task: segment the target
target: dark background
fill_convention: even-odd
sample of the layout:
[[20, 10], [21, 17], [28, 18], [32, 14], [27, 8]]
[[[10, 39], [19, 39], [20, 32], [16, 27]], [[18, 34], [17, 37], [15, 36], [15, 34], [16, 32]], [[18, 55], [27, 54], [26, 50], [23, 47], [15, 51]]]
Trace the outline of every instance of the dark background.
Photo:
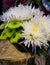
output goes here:
[[2, 0], [0, 0], [0, 15], [2, 15]]

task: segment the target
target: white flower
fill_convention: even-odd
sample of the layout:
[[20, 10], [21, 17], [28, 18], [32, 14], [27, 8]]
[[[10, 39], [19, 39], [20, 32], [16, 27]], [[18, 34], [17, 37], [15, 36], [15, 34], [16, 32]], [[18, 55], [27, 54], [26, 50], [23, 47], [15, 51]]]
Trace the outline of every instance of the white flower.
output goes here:
[[7, 12], [3, 13], [2, 17], [0, 18], [4, 21], [11, 19], [9, 18], [14, 18], [22, 20], [31, 18], [32, 16], [33, 18], [32, 6], [30, 5], [31, 6], [25, 5], [25, 6], [20, 4], [20, 5], [10, 8]]
[[25, 5], [25, 6], [21, 4], [17, 5], [19, 6], [12, 7], [7, 10], [9, 11], [3, 12], [3, 16], [2, 14], [1, 19], [3, 21], [7, 21], [11, 18], [14, 18], [22, 20], [26, 20], [32, 18], [32, 17], [37, 15], [38, 16], [42, 16], [43, 14], [42, 10], [41, 12], [39, 8], [36, 9], [34, 6], [32, 9], [32, 5], [28, 6], [30, 5]]
[[27, 21], [22, 24], [22, 26], [24, 30], [22, 31], [23, 33], [22, 34], [25, 39], [25, 42], [24, 43], [26, 47], [28, 45], [29, 48], [31, 42], [33, 48], [34, 44], [35, 46], [39, 46], [41, 49], [41, 45], [47, 46], [49, 44], [47, 42], [48, 38], [46, 34], [45, 29], [44, 29], [40, 26], [39, 21], [38, 21], [34, 18], [35, 19], [32, 18], [28, 23]]
[[50, 16], [43, 16], [37, 17], [36, 15], [36, 19], [40, 22], [41, 25], [45, 30], [49, 39], [50, 42]]

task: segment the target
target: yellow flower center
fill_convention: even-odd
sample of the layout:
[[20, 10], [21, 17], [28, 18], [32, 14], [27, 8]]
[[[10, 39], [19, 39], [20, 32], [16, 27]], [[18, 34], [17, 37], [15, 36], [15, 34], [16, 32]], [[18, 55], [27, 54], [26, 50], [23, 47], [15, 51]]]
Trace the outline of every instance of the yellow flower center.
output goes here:
[[39, 26], [35, 23], [34, 22], [32, 29], [34, 33], [38, 32], [39, 28]]

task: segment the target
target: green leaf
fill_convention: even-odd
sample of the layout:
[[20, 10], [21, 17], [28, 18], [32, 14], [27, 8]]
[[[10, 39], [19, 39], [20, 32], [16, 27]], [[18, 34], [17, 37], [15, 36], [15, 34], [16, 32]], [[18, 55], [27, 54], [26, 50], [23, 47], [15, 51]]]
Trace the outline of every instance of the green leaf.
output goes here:
[[22, 21], [20, 20], [12, 19], [14, 20], [10, 20], [9, 24], [8, 22], [8, 26], [10, 29], [19, 28], [20, 26]]
[[6, 32], [7, 34], [6, 30], [2, 30], [4, 31], [1, 33], [0, 39], [6, 39], [7, 37]]
[[12, 29], [8, 29], [7, 34], [6, 32], [7, 37], [11, 37], [15, 32], [16, 31]]
[[0, 29], [4, 29], [6, 25], [6, 22], [5, 22], [0, 25]]
[[3, 31], [1, 34], [0, 40], [1, 39], [7, 39], [7, 37], [11, 37], [15, 32], [15, 31], [8, 28], [7, 28], [4, 30]]
[[46, 57], [48, 54], [47, 50], [43, 48], [43, 49], [40, 50], [40, 54], [42, 54]]
[[15, 33], [14, 34], [11, 38], [10, 41], [12, 43], [18, 42], [18, 41], [22, 36], [21, 32], [17, 32]]

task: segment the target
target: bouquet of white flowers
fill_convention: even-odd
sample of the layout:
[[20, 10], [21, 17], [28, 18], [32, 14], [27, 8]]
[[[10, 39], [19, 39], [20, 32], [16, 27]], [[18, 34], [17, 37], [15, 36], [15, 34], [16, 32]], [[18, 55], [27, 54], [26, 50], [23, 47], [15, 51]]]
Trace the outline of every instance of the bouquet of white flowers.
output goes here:
[[[14, 43], [23, 44], [29, 48], [31, 44], [32, 50], [30, 51], [37, 53], [37, 50], [39, 54], [40, 53], [41, 55], [41, 51], [43, 55], [44, 54], [45, 55], [45, 51], [48, 51], [46, 49], [48, 48], [50, 44], [47, 42], [50, 41], [50, 16], [49, 15], [47, 16], [43, 15], [43, 12], [39, 10], [39, 8], [36, 9], [35, 7], [32, 8], [31, 4], [30, 6], [28, 5], [24, 5], [18, 4], [20, 5], [10, 8], [7, 12], [3, 12], [3, 16], [2, 14], [1, 19], [3, 22], [0, 26], [0, 30], [2, 30], [2, 32], [0, 34], [0, 40], [10, 39], [8, 40], [12, 43]], [[38, 51], [37, 47], [37, 45], [40, 49]], [[23, 40], [19, 42], [20, 39], [21, 39]], [[44, 52], [43, 54], [43, 50]]]

